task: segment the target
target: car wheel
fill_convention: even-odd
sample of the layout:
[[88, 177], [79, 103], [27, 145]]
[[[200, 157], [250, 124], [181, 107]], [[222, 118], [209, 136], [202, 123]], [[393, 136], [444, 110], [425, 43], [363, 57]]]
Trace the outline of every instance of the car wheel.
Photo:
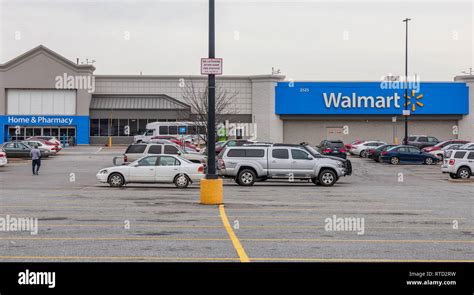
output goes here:
[[365, 158], [367, 158], [368, 155], [366, 150], [363, 150], [362, 152], [361, 150], [360, 157]]
[[251, 186], [255, 183], [256, 179], [256, 175], [255, 172], [249, 169], [245, 169], [241, 171], [240, 171], [238, 175], [238, 184], [244, 186]]
[[424, 162], [426, 165], [430, 165], [434, 164], [435, 161], [430, 157], [426, 157], [428, 158], [425, 158]]
[[390, 159], [390, 163], [394, 165], [398, 165], [400, 162], [399, 158], [397, 157], [393, 157]]
[[178, 174], [174, 179], [174, 183], [177, 188], [186, 188], [189, 184], [189, 178], [184, 174]]
[[328, 169], [321, 171], [318, 177], [318, 183], [323, 186], [332, 186], [337, 180], [337, 176], [335, 172], [331, 170], [326, 170]]
[[121, 174], [117, 173], [114, 173], [110, 175], [108, 179], [108, 182], [111, 187], [119, 187], [123, 186], [125, 182], [124, 178]]
[[458, 177], [456, 173], [449, 173], [449, 176], [453, 179], [458, 179]]
[[471, 174], [471, 173], [470, 169], [466, 167], [463, 167], [459, 169], [457, 173], [457, 177], [462, 179], [466, 179], [470, 178]]

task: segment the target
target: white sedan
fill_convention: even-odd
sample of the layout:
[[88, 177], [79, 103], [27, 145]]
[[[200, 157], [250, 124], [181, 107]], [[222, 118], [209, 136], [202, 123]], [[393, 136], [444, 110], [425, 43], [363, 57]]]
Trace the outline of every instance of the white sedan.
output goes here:
[[8, 162], [6, 153], [0, 148], [0, 167], [3, 166], [5, 166]]
[[355, 155], [360, 155], [358, 156], [365, 158], [369, 156], [368, 151], [371, 149], [375, 149], [380, 146], [385, 145], [386, 145], [386, 143], [381, 141], [366, 141], [359, 144], [353, 145], [349, 151], [350, 154]]
[[107, 183], [113, 187], [120, 187], [128, 183], [174, 183], [179, 188], [185, 188], [192, 182], [198, 181], [204, 177], [204, 168], [202, 164], [197, 164], [175, 155], [150, 155], [141, 158], [127, 165], [117, 166], [102, 169], [96, 174], [97, 178], [100, 182]]

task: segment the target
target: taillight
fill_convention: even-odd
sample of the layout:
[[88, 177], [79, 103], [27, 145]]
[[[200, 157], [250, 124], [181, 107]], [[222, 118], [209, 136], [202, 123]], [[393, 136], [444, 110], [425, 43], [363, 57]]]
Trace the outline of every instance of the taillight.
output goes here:
[[198, 173], [204, 173], [204, 167], [203, 166], [199, 166], [198, 169]]
[[328, 148], [325, 149], [321, 152], [325, 153], [329, 153], [332, 152], [332, 149]]
[[225, 169], [225, 163], [223, 159], [219, 159], [218, 162], [218, 164], [221, 169]]
[[450, 159], [449, 161], [449, 165], [454, 165], [455, 163], [455, 159]]
[[1, 153], [0, 154], [0, 158], [4, 158], [5, 156], [5, 154]]
[[348, 151], [345, 149], [339, 149], [340, 152], [345, 153]]
[[386, 151], [382, 151], [381, 154], [383, 156], [387, 155], [388, 153]]
[[128, 162], [128, 158], [125, 154], [123, 160], [124, 162]]

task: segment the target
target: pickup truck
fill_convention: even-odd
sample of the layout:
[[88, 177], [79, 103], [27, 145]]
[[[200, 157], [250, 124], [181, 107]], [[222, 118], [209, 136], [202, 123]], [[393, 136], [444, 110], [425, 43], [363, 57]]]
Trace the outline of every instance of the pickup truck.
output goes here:
[[291, 182], [303, 179], [311, 180], [315, 185], [330, 186], [335, 184], [340, 177], [350, 175], [352, 170], [350, 161], [334, 157], [320, 155], [315, 149], [308, 146], [297, 145], [273, 144], [271, 145], [253, 145], [237, 147], [228, 147], [218, 156], [218, 171], [221, 176], [234, 178], [239, 185], [246, 186], [251, 186], [257, 181], [264, 181], [268, 179], [285, 179]]

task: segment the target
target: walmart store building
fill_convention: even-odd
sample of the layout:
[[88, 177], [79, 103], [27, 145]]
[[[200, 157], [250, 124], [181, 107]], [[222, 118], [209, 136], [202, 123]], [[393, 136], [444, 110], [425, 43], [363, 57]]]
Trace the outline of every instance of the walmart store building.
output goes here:
[[[42, 45], [0, 65], [0, 142], [37, 135], [50, 135], [74, 139], [77, 144], [104, 144], [110, 135], [115, 143], [130, 143], [133, 135], [144, 132], [147, 123], [158, 121], [175, 121], [188, 120], [194, 116], [193, 111], [183, 98], [182, 84], [192, 80], [197, 89], [204, 89], [207, 84], [206, 76], [94, 75], [95, 68], [91, 65], [79, 65]], [[404, 90], [382, 89], [379, 82], [287, 82], [282, 75], [251, 75], [246, 76], [222, 76], [217, 78], [218, 86], [235, 94], [226, 119], [233, 123], [257, 123], [257, 140], [279, 142], [308, 142], [315, 144], [324, 139], [341, 139], [347, 142], [357, 139], [378, 139], [392, 142], [395, 137], [401, 138], [404, 132], [402, 115]], [[474, 141], [474, 76], [459, 76], [452, 82], [422, 82], [417, 92], [409, 95], [415, 107], [410, 116], [410, 134], [428, 134], [444, 139], [457, 137]], [[66, 83], [70, 77], [82, 77], [85, 85], [92, 80], [94, 88], [88, 88]], [[58, 77], [64, 77], [63, 84], [59, 88]], [[125, 134], [124, 126], [129, 126], [131, 134]]]

